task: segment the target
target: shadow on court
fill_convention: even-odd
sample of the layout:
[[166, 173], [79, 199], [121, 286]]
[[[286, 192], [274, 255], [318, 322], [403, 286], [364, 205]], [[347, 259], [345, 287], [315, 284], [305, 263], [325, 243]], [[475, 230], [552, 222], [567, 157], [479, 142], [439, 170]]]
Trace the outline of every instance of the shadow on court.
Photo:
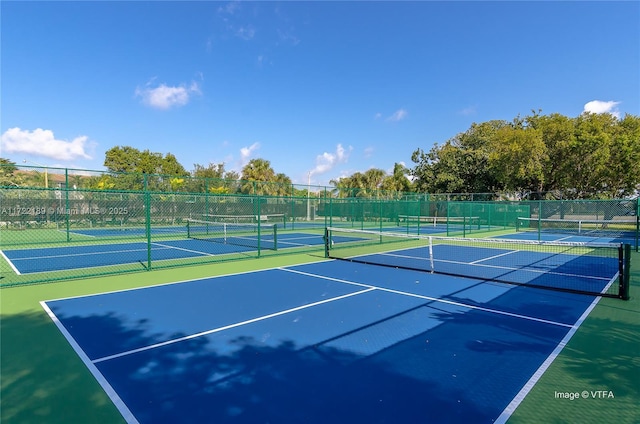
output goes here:
[[[368, 355], [361, 355], [331, 345], [339, 337], [307, 347], [299, 347], [293, 339], [269, 346], [254, 337], [232, 337], [224, 333], [196, 338], [97, 363], [98, 368], [141, 423], [181, 422], [252, 423], [258, 422], [305, 423], [345, 422], [352, 423], [490, 422], [498, 416], [509, 401], [551, 351], [565, 330], [479, 312], [455, 313], [425, 304], [422, 308], [441, 320], [441, 324]], [[158, 340], [145, 331], [145, 323], [140, 321], [139, 330], [131, 330], [131, 322], [125, 326], [116, 315], [95, 315], [81, 318], [64, 317], [65, 326], [91, 328], [97, 334], [109, 334], [130, 342], [131, 346], [150, 346]], [[110, 343], [96, 335], [94, 343]]]

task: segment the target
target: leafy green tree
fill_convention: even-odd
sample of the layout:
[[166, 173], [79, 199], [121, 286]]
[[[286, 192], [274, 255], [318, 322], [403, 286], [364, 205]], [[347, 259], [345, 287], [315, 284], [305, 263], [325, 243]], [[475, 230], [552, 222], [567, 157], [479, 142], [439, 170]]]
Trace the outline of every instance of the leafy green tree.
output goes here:
[[175, 176], [185, 176], [189, 175], [185, 168], [179, 163], [175, 155], [168, 153], [160, 158], [160, 174]]
[[625, 197], [640, 192], [640, 117], [627, 114], [618, 122], [616, 130], [613, 135], [611, 157], [611, 162], [606, 171], [609, 183], [609, 188], [610, 196], [615, 197]]
[[22, 185], [22, 179], [16, 172], [18, 169], [15, 163], [9, 160], [4, 158], [0, 158], [0, 186], [13, 186], [13, 187]]
[[105, 154], [104, 166], [111, 172], [117, 173], [132, 172], [140, 172], [138, 165], [140, 161], [141, 152], [139, 150], [129, 146], [117, 146], [108, 150]]
[[[146, 189], [166, 191], [172, 190], [177, 185], [171, 183], [171, 178], [188, 176], [189, 174], [173, 154], [169, 153], [165, 155], [147, 150], [142, 151], [129, 146], [116, 146], [106, 151], [104, 165], [109, 171], [117, 174], [114, 189], [137, 190]], [[144, 173], [148, 177], [142, 177]]]
[[491, 173], [496, 180], [500, 182], [499, 188], [504, 191], [517, 192], [541, 191], [544, 183], [544, 166], [547, 158], [546, 149], [540, 132], [534, 128], [516, 125], [503, 127], [496, 131], [490, 142], [490, 149], [488, 165]]
[[220, 194], [229, 192], [226, 186], [225, 175], [225, 163], [215, 164], [210, 163], [207, 167], [196, 163], [191, 174], [192, 178], [189, 183], [189, 191], [202, 193], [207, 192]]
[[527, 193], [534, 198], [540, 198], [546, 192], [561, 192], [564, 198], [611, 198], [629, 196], [640, 188], [640, 122], [637, 116], [626, 115], [622, 120], [610, 114], [597, 114], [585, 113], [575, 118], [569, 118], [559, 114], [545, 115], [535, 112], [523, 118], [517, 117], [512, 122], [492, 121], [473, 125], [465, 132], [457, 135], [442, 145], [435, 144], [428, 153], [419, 148], [412, 154], [412, 160], [416, 165], [411, 171], [415, 179], [415, 186], [418, 191], [436, 193], [472, 193], [505, 191]]
[[214, 164], [210, 163], [207, 167], [199, 164], [195, 164], [192, 173], [193, 176], [199, 178], [203, 178], [220, 179], [224, 178], [225, 171], [225, 167], [224, 163]]
[[[571, 156], [571, 147], [575, 142], [574, 123], [572, 119], [560, 114], [555, 113], [547, 116], [536, 114], [527, 118], [528, 124], [539, 131], [546, 150], [543, 169], [544, 175], [542, 180], [542, 184], [539, 188], [540, 193], [553, 191], [569, 185], [573, 169], [572, 163], [569, 159]], [[536, 194], [533, 198], [540, 198], [540, 194]]]
[[569, 149], [570, 155], [568, 159], [572, 164], [573, 171], [569, 180], [569, 187], [575, 190], [575, 195], [579, 198], [588, 197], [607, 188], [606, 175], [606, 167], [611, 164], [612, 133], [611, 129], [615, 124], [615, 117], [609, 114], [596, 114], [586, 113], [575, 119], [575, 137]]
[[418, 149], [412, 154], [412, 161], [417, 164], [412, 171], [415, 186], [418, 191], [436, 193], [472, 193], [495, 192], [499, 186], [489, 167], [489, 157], [491, 150], [490, 142], [494, 137], [497, 131], [510, 125], [505, 121], [490, 121], [482, 124], [473, 124], [469, 130], [454, 137], [441, 146], [437, 144], [428, 152]]

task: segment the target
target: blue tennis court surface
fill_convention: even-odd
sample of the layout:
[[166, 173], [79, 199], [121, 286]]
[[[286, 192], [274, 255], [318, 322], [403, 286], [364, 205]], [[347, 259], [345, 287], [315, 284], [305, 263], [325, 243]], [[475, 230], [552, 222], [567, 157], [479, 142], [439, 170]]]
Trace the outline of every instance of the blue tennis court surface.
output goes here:
[[535, 380], [534, 374], [548, 365], [596, 302], [593, 297], [340, 261], [328, 261], [76, 298], [47, 301], [41, 303], [129, 423], [257, 423], [404, 423], [419, 422], [458, 423], [503, 422]]

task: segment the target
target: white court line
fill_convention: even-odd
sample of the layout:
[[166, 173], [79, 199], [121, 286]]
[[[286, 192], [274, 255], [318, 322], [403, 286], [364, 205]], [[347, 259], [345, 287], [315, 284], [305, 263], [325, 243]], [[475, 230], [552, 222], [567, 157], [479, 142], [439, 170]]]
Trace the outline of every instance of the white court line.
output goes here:
[[513, 250], [504, 253], [485, 258], [468, 263], [473, 265], [485, 261], [509, 255], [519, 252], [521, 252], [517, 250]]
[[70, 344], [76, 353], [87, 367], [105, 391], [107, 395], [112, 401], [123, 417], [128, 424], [137, 424], [138, 421], [104, 376], [91, 361], [82, 349], [71, 335], [58, 319], [45, 302], [41, 301], [40, 303], [42, 307]]
[[540, 366], [494, 422], [496, 424], [502, 424], [506, 423], [516, 409], [535, 385], [568, 343], [575, 333], [598, 303], [601, 298], [597, 296], [564, 337], [552, 352]]
[[324, 276], [286, 268], [279, 268], [285, 271], [322, 279], [370, 288], [396, 294], [428, 300], [440, 303], [443, 303], [486, 312], [543, 323], [564, 327], [572, 328], [572, 325], [549, 320], [518, 314], [477, 306], [462, 303], [434, 297], [396, 290], [386, 288], [378, 286], [350, 281], [337, 278]]
[[150, 244], [170, 249], [173, 249], [187, 252], [191, 253], [195, 253], [200, 255], [209, 256], [216, 256], [215, 254], [204, 252], [199, 251], [190, 249], [182, 248], [175, 246], [166, 245], [161, 243], [153, 242]]
[[2, 250], [0, 250], [0, 254], [6, 261], [13, 270], [17, 275], [21, 275], [21, 274], [10, 259], [6, 256]]
[[93, 360], [92, 363], [94, 364], [113, 359], [165, 346], [200, 337], [241, 326], [264, 320], [304, 309], [339, 300], [371, 291], [376, 289], [372, 287], [363, 290], [308, 304], [282, 311], [240, 322], [217, 328], [162, 342], [104, 357]]
[[[88, 237], [93, 238], [97, 238], [97, 236], [89, 234], [85, 234], [74, 230], [70, 230], [69, 233], [70, 234], [78, 236]], [[56, 231], [67, 234], [66, 233], [68, 232], [65, 230], [60, 230], [60, 229]]]

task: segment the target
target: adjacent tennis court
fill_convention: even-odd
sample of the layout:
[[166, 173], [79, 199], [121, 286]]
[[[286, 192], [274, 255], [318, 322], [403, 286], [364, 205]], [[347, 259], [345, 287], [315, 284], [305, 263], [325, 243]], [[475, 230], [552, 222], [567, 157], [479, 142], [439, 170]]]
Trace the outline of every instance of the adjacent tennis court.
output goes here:
[[184, 258], [193, 258], [249, 252], [255, 252], [258, 247], [271, 250], [296, 248], [324, 244], [322, 236], [317, 234], [294, 232], [280, 234], [276, 239], [273, 232], [266, 232], [260, 236], [251, 233], [225, 232], [212, 231], [206, 234], [193, 234], [190, 238], [174, 240], [170, 239], [150, 243], [142, 242], [87, 244], [39, 248], [15, 249], [7, 249], [0, 252], [16, 273], [22, 275], [32, 273], [57, 271], [127, 264], [146, 264], [150, 255], [152, 261], [166, 261]]
[[[438, 244], [406, 247], [404, 241], [383, 243], [384, 251], [363, 253], [383, 234], [370, 232], [338, 234], [344, 229], [331, 229], [325, 238], [327, 253], [340, 259], [182, 282], [139, 289], [41, 302], [48, 313], [129, 423], [220, 422], [360, 423], [381, 422], [505, 422], [595, 305], [597, 296], [564, 292], [561, 286], [548, 291], [527, 286], [542, 275], [561, 275], [564, 282], [569, 274], [572, 287], [603, 292], [620, 278], [617, 256], [584, 250], [541, 250], [528, 244], [491, 246]], [[429, 271], [432, 259], [424, 255], [424, 249], [438, 251], [433, 263], [451, 267], [460, 274], [481, 270], [471, 278], [450, 275], [450, 268]], [[412, 266], [420, 260], [429, 264], [424, 271], [403, 268], [408, 257]], [[514, 284], [491, 281], [509, 274]]]
[[516, 234], [509, 237], [512, 238], [530, 240], [597, 242], [624, 243], [636, 246], [638, 242], [638, 226], [640, 221], [635, 217], [628, 217], [624, 219], [571, 219], [518, 217], [516, 221]]

